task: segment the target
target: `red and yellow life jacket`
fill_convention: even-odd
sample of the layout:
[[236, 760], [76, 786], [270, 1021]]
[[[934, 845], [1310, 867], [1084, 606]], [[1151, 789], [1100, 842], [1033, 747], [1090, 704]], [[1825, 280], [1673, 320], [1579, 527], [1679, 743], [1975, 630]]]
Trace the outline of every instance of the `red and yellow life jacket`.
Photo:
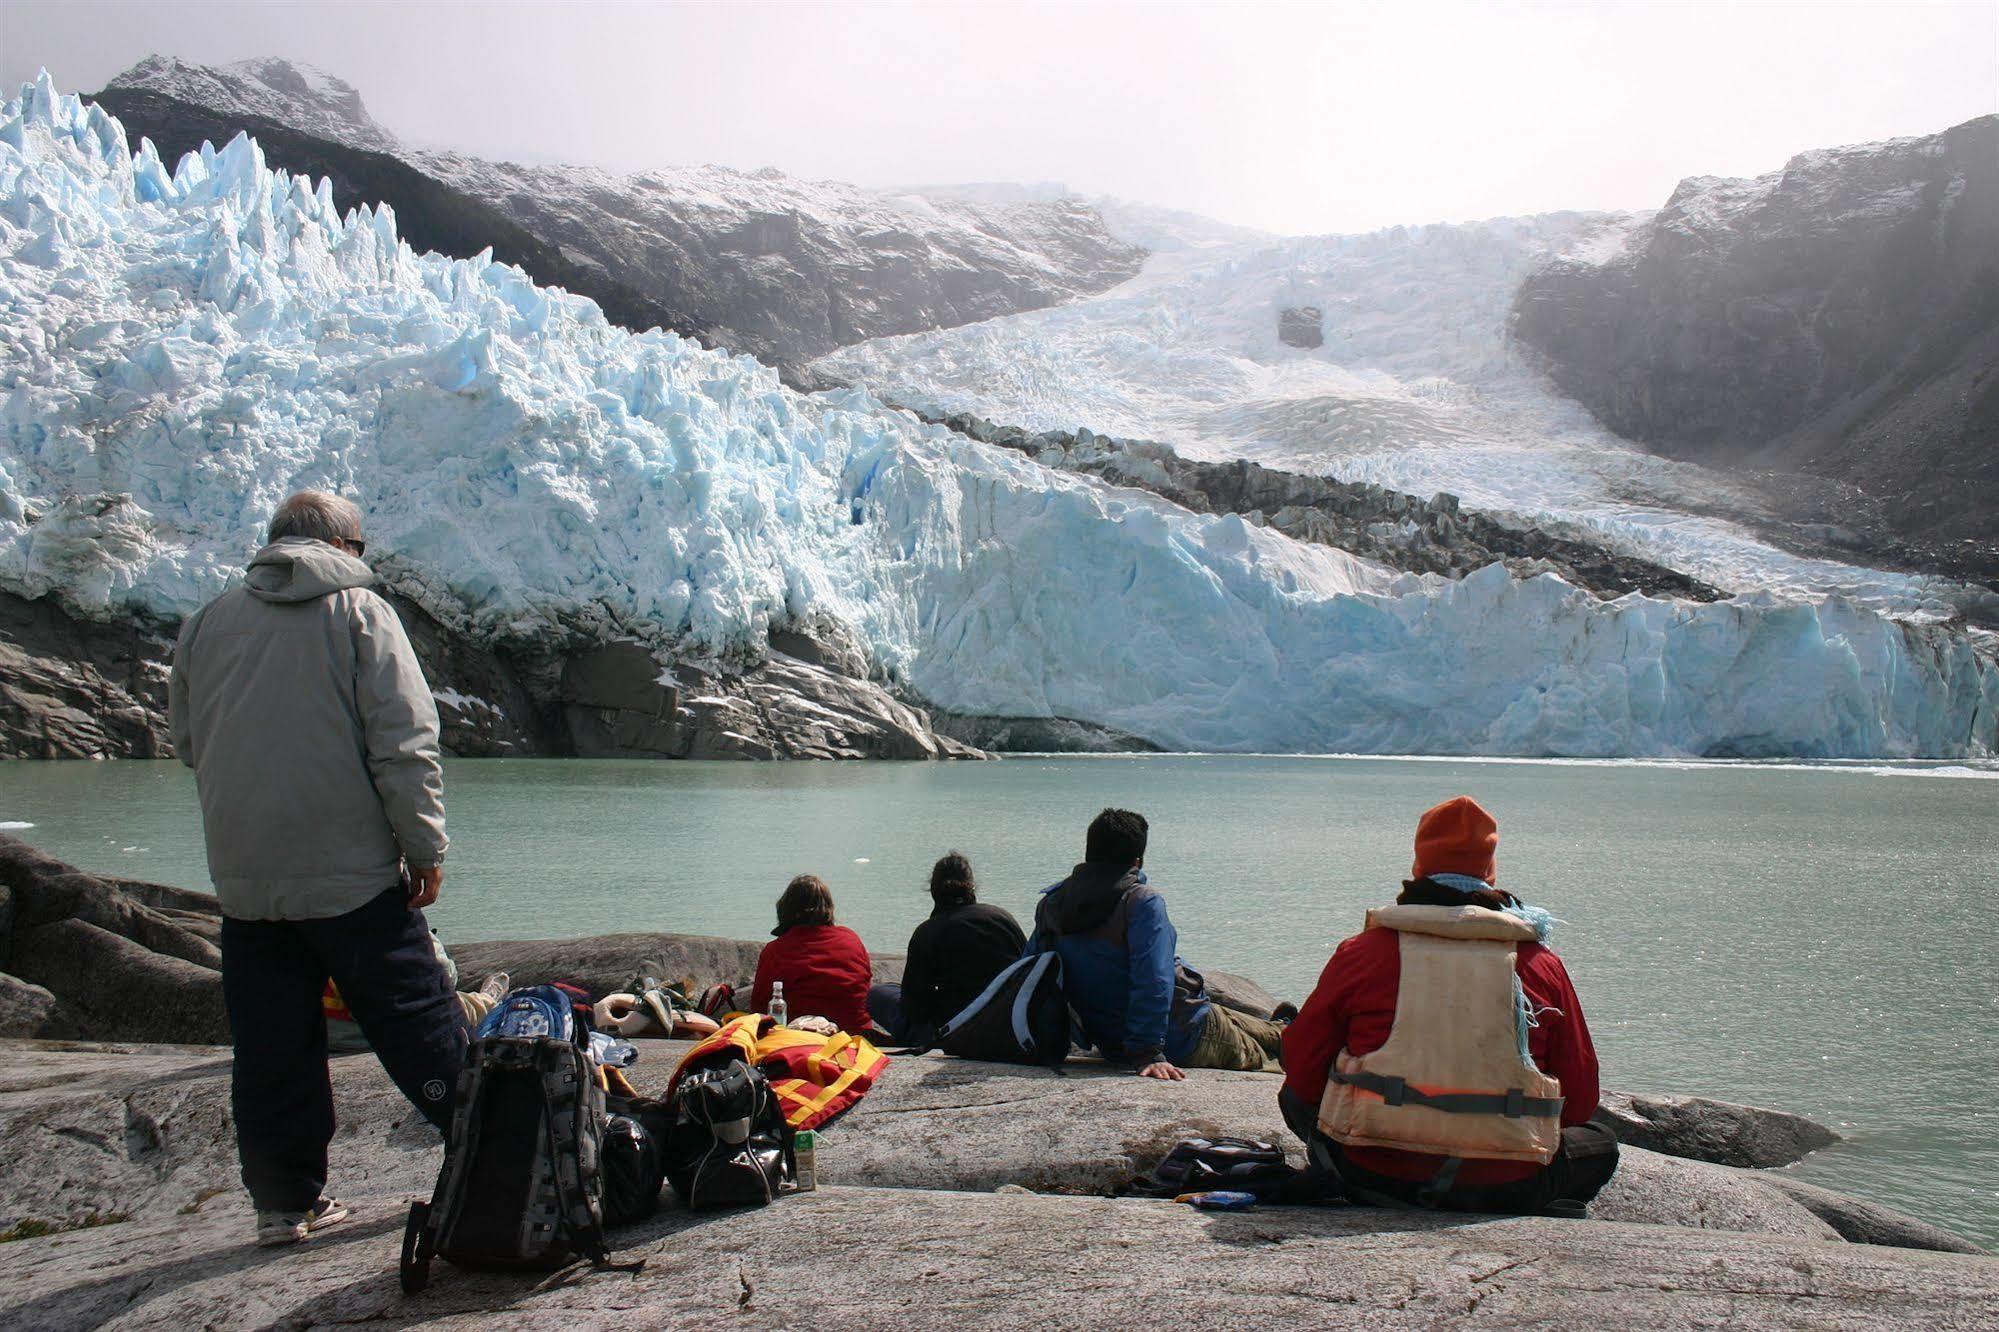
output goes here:
[[759, 1014], [746, 1014], [728, 1021], [720, 1030], [691, 1049], [680, 1062], [667, 1089], [666, 1100], [672, 1100], [682, 1074], [720, 1052], [733, 1051], [766, 1075], [790, 1126], [795, 1131], [818, 1129], [858, 1103], [888, 1066], [889, 1058], [864, 1038], [843, 1032], [827, 1037], [776, 1026], [772, 1018]]

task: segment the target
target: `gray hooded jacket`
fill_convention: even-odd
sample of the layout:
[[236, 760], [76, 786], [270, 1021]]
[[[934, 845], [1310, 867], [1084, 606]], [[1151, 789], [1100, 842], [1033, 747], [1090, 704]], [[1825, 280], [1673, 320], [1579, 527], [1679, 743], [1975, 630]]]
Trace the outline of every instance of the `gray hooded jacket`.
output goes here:
[[185, 621], [178, 639], [170, 683], [170, 720], [177, 754], [197, 775], [210, 872], [224, 914], [241, 919], [315, 919], [344, 914], [398, 883], [403, 859], [416, 868], [441, 864], [446, 848], [437, 711], [422, 671], [395, 611], [368, 587], [375, 579], [366, 564], [319, 540], [287, 538], [266, 547], [252, 559], [244, 580]]

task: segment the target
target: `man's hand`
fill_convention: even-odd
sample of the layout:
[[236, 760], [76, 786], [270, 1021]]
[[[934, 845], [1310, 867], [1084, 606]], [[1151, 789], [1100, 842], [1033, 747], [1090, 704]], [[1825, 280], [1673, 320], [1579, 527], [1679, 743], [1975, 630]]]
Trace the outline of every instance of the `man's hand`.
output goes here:
[[1137, 1070], [1140, 1077], [1171, 1081], [1184, 1080], [1186, 1073], [1170, 1062], [1161, 1060], [1146, 1065]]
[[426, 909], [437, 901], [441, 890], [443, 871], [442, 866], [410, 867], [408, 873], [409, 907], [414, 910]]

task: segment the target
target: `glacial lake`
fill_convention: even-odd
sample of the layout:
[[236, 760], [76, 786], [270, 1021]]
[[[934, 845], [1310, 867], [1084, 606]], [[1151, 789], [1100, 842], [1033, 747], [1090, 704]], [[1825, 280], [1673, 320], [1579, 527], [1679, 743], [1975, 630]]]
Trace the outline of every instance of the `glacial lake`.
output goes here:
[[[655, 929], [755, 938], [767, 934], [777, 893], [795, 872], [819, 872], [870, 947], [898, 952], [925, 909], [928, 865], [952, 847], [972, 856], [986, 898], [1028, 920], [1036, 892], [1079, 859], [1086, 820], [1104, 804], [1137, 808], [1153, 823], [1148, 867], [1166, 894], [1188, 963], [1251, 975], [1284, 997], [1302, 999], [1332, 949], [1407, 873], [1414, 817], [1437, 800], [1469, 792], [1501, 821], [1500, 883], [1562, 919], [1553, 942], [1575, 976], [1611, 1088], [1695, 1093], [1792, 1110], [1834, 1125], [1848, 1140], [1795, 1168], [1800, 1175], [1999, 1243], [1999, 852], [1999, 770], [1964, 766], [1673, 764], [1207, 757], [1029, 758], [970, 764], [685, 764], [533, 760], [451, 761], [446, 776], [453, 849], [435, 923], [446, 942]], [[15, 834], [88, 869], [207, 888], [193, 778], [175, 763], [12, 763], [0, 765], [0, 817]]]

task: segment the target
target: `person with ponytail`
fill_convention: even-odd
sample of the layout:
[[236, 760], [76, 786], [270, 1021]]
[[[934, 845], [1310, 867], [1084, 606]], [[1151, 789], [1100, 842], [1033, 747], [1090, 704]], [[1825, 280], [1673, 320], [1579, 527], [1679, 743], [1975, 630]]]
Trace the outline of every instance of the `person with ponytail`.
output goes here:
[[1018, 922], [1006, 909], [977, 902], [977, 889], [970, 861], [954, 850], [936, 861], [928, 883], [934, 909], [910, 937], [902, 983], [876, 984], [869, 993], [869, 1009], [876, 1025], [901, 1042], [927, 1045], [941, 1026], [981, 994], [994, 976], [1021, 957], [1026, 941]]
[[1414, 864], [1394, 905], [1368, 911], [1365, 929], [1340, 944], [1283, 1040], [1280, 1108], [1317, 1165], [1333, 1170], [1356, 1202], [1486, 1212], [1579, 1214], [1617, 1168], [1617, 1140], [1592, 1120], [1599, 1098], [1599, 1064], [1579, 999], [1561, 960], [1546, 945], [1555, 920], [1496, 884], [1497, 821], [1470, 797], [1461, 796], [1425, 811], [1417, 826]]

